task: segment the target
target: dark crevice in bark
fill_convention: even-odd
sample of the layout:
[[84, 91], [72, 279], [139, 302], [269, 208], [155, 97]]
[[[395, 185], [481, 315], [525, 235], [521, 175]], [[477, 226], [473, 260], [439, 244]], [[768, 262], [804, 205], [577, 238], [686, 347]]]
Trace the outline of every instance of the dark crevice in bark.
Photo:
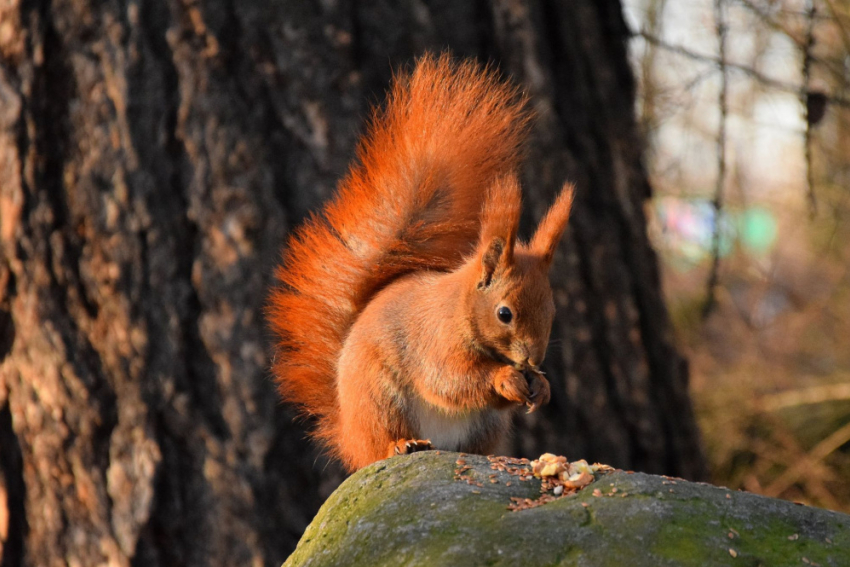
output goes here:
[[11, 351], [15, 336], [15, 328], [14, 321], [9, 311], [0, 307], [0, 362], [1, 364]]
[[[11, 308], [14, 298], [17, 294], [17, 277], [12, 268], [12, 258], [21, 258], [23, 254], [20, 243], [17, 239], [13, 244], [6, 243], [0, 250], [0, 262], [5, 263], [0, 269], [0, 283], [5, 283], [5, 289], [0, 289], [0, 363], [2, 363], [11, 352], [14, 344], [16, 332], [15, 323]], [[26, 182], [24, 172], [28, 143], [28, 136], [25, 117], [26, 97], [21, 97], [21, 105], [14, 128], [15, 146], [18, 159], [18, 169], [17, 173], [23, 186]], [[13, 65], [8, 65], [6, 76], [16, 93], [20, 93], [20, 76], [10, 71], [17, 70]], [[22, 191], [23, 206], [21, 212], [21, 218], [25, 218], [28, 200], [26, 191]], [[6, 61], [0, 60], [0, 65], [7, 65]]]
[[181, 318], [181, 333], [184, 339], [185, 357], [185, 376], [175, 375], [175, 384], [190, 395], [192, 409], [202, 416], [211, 434], [223, 441], [231, 438], [230, 429], [221, 412], [223, 405], [217, 380], [217, 368], [202, 337], [200, 326], [204, 310], [198, 291], [192, 280], [193, 265], [199, 253], [200, 246], [198, 225], [186, 218], [182, 228], [183, 234], [175, 251], [178, 259], [178, 279], [186, 282], [189, 292], [185, 298]]
[[[38, 237], [44, 239], [41, 243], [46, 254], [45, 265], [54, 275], [49, 295], [63, 308], [72, 305], [72, 297], [69, 288], [73, 286], [79, 299], [84, 303], [86, 294], [82, 287], [79, 275], [79, 262], [82, 255], [80, 238], [75, 234], [77, 227], [67, 201], [62, 175], [70, 129], [67, 104], [77, 96], [72, 72], [64, 58], [65, 54], [61, 39], [52, 26], [49, 13], [40, 14], [43, 62], [33, 77], [32, 107], [27, 110], [34, 124], [35, 137], [31, 142], [35, 147], [35, 187], [31, 188], [34, 198], [44, 198], [49, 204], [52, 215], [50, 226], [38, 225], [43, 231]], [[54, 235], [61, 240], [61, 256], [55, 257], [54, 243], [50, 240]], [[95, 306], [87, 306], [83, 303], [89, 317], [96, 316]]]
[[[145, 39], [158, 64], [157, 68], [162, 74], [164, 94], [167, 98], [165, 111], [166, 119], [166, 132], [168, 136], [165, 142], [165, 148], [168, 154], [175, 158], [182, 160], [184, 156], [182, 146], [175, 136], [180, 93], [178, 75], [172, 59], [172, 52], [166, 37], [170, 22], [170, 15], [166, 6], [156, 2], [142, 2], [139, 6], [139, 24], [138, 29]], [[170, 187], [172, 191], [180, 186], [180, 168], [176, 166], [182, 162], [174, 158], [175, 166], [172, 170]]]
[[[263, 470], [270, 473], [266, 481], [254, 486], [254, 496], [259, 504], [260, 514], [258, 525], [264, 540], [264, 552], [266, 565], [277, 566], [291, 553], [309, 522], [322, 503], [320, 492], [322, 482], [331, 482], [334, 486], [344, 479], [345, 475], [337, 464], [328, 462], [327, 458], [319, 454], [315, 446], [303, 437], [293, 441], [294, 434], [277, 435], [264, 460]], [[277, 431], [290, 431], [294, 428], [291, 411], [281, 407], [274, 412], [274, 424]], [[293, 442], [301, 448], [303, 460], [313, 466], [297, 466], [293, 459]], [[280, 502], [294, 498], [300, 498], [301, 506], [281, 506]], [[321, 470], [321, 475], [316, 474], [316, 469]]]
[[[357, 31], [357, 44], [359, 51], [357, 59], [357, 68], [361, 75], [361, 97], [364, 103], [363, 109], [370, 109], [382, 104], [393, 75], [411, 68], [415, 51], [412, 34], [416, 27], [412, 23], [411, 6], [407, 3], [390, 4], [385, 0], [381, 0], [372, 3], [354, 2], [353, 20]], [[388, 26], [387, 22], [394, 17], [395, 25]], [[364, 114], [363, 119], [367, 118], [369, 114]], [[396, 8], [394, 13], [391, 8]]]
[[[12, 300], [16, 293], [16, 279], [15, 274], [9, 269], [8, 264], [4, 268], [7, 280], [6, 281], [5, 289], [0, 289], [0, 365], [10, 353], [14, 343], [16, 331], [15, 324], [10, 308]], [[4, 275], [0, 270], [0, 278]]]
[[[571, 81], [578, 81], [585, 92], [593, 92], [592, 70], [575, 58], [576, 50], [565, 44], [565, 37], [570, 34], [569, 27], [574, 23], [567, 18], [563, 18], [557, 7], [548, 0], [542, 0], [541, 5], [543, 41], [550, 51], [555, 103], [554, 107], [560, 126], [559, 131], [566, 146], [576, 161], [586, 165], [588, 205], [596, 205], [593, 217], [602, 220], [602, 226], [608, 226], [606, 211], [609, 207], [601, 208], [597, 195], [610, 193], [592, 190], [603, 187], [611, 187], [612, 181], [596, 169], [595, 164], [606, 157], [591, 156], [586, 154], [588, 144], [582, 144], [582, 136], [592, 141], [595, 151], [606, 151], [607, 141], [596, 137], [605, 135], [606, 131], [584, 125], [578, 130], [573, 120], [574, 107], [582, 106], [569, 100], [569, 94], [576, 89], [569, 86]], [[585, 237], [600, 229], [590, 226], [584, 217], [576, 216], [571, 222], [573, 226], [572, 234], [575, 241], [581, 276], [580, 280], [584, 282], [584, 300], [587, 305], [586, 317], [590, 330], [598, 367], [604, 378], [609, 396], [607, 400], [622, 423], [613, 429], [620, 429], [626, 434], [628, 441], [627, 453], [629, 462], [620, 464], [638, 468], [645, 459], [637, 432], [629, 417], [631, 413], [625, 401], [621, 399], [616, 376], [612, 372], [610, 362], [614, 359], [613, 350], [608, 338], [608, 324], [604, 316], [605, 301], [593, 284], [597, 279], [591, 256], [594, 243]], [[604, 109], [593, 117], [599, 119]]]
[[[619, 104], [615, 110], [618, 121], [621, 125], [621, 131], [634, 138], [637, 144], [637, 127], [633, 103], [636, 97], [636, 82], [630, 64], [628, 49], [629, 31], [623, 16], [622, 7], [619, 2], [607, 0], [592, 3], [592, 7], [597, 10], [601, 34], [605, 38], [603, 42], [604, 60], [618, 79], [618, 90], [625, 95], [617, 98]], [[645, 189], [649, 187], [646, 176], [640, 176], [642, 181], [640, 189]], [[645, 198], [650, 196], [649, 192], [636, 194]], [[629, 128], [622, 127], [629, 123]], [[635, 144], [635, 148], [643, 147]], [[634, 152], [638, 154], [643, 152]]]
[[629, 218], [622, 210], [617, 227], [625, 263], [636, 277], [630, 278], [630, 288], [637, 310], [641, 341], [649, 370], [650, 387], [647, 394], [654, 408], [665, 440], [664, 470], [648, 471], [687, 477], [693, 480], [701, 480], [697, 464], [681, 455], [682, 448], [668, 416], [675, 415], [680, 419], [680, 412], [690, 412], [690, 402], [686, 399], [678, 399], [682, 381], [679, 356], [665, 340], [663, 331], [667, 324], [660, 320], [661, 312], [665, 308], [652, 290], [647, 290], [643, 283], [648, 277], [647, 260], [655, 261], [645, 256], [650, 252], [640, 243], [644, 236], [634, 233], [633, 226], [635, 219]]
[[158, 565], [207, 565], [209, 559], [205, 554], [209, 548], [208, 539], [212, 532], [204, 515], [210, 511], [209, 492], [200, 467], [203, 462], [203, 448], [193, 445], [183, 432], [174, 431], [174, 425], [169, 423], [168, 415], [159, 414], [154, 421], [153, 428], [161, 449], [162, 459], [154, 481], [154, 499], [149, 520], [142, 529], [131, 564], [135, 567], [150, 567]]
[[[182, 327], [186, 343], [187, 369], [186, 386], [192, 397], [192, 407], [202, 414], [211, 433], [223, 441], [231, 438], [231, 431], [221, 412], [223, 406], [217, 381], [217, 366], [211, 357], [200, 333], [200, 319], [204, 309], [194, 285], [186, 301], [186, 315]], [[187, 236], [188, 242], [193, 243], [197, 242], [198, 229], [190, 224]], [[183, 266], [183, 272], [191, 278], [192, 261]], [[180, 257], [187, 257], [185, 253]]]
[[[30, 154], [35, 143], [31, 136], [28, 125], [28, 119], [32, 119], [34, 105], [31, 97], [22, 96], [21, 101], [21, 107], [20, 118], [17, 125], [17, 133], [16, 140], [18, 155], [21, 163], [20, 174], [22, 198], [20, 220], [30, 219], [36, 204], [36, 193], [37, 187], [32, 185], [35, 181], [31, 179], [28, 170], [29, 160], [33, 158]], [[32, 61], [36, 49], [35, 42], [40, 41], [42, 32], [31, 25], [27, 28], [26, 41], [27, 60]], [[31, 22], [35, 17], [36, 10], [31, 1], [23, 0], [21, 4], [21, 20]], [[24, 250], [23, 239], [16, 239], [16, 252], [19, 259], [23, 262], [27, 261], [31, 249]], [[20, 83], [15, 86], [20, 91]], [[23, 230], [29, 230], [30, 227], [25, 226]]]
[[[174, 376], [177, 388], [188, 393], [192, 402], [190, 406], [202, 416], [211, 433], [222, 440], [230, 438], [229, 428], [221, 414], [222, 403], [216, 379], [216, 367], [202, 338], [199, 328], [203, 307], [192, 277], [193, 266], [200, 253], [200, 233], [198, 225], [187, 214], [190, 206], [189, 187], [184, 173], [190, 169], [190, 160], [177, 132], [180, 97], [179, 77], [171, 49], [164, 35], [172, 23], [170, 14], [164, 6], [146, 3], [140, 10], [141, 27], [145, 29], [145, 38], [158, 64], [155, 68], [163, 85], [165, 118], [164, 123], [165, 140], [162, 154], [156, 156], [157, 163], [144, 164], [153, 169], [163, 169], [159, 161], [166, 160], [166, 173], [157, 172], [169, 187], [168, 198], [163, 199], [161, 194], [152, 196], [149, 206], [160, 213], [157, 217], [164, 230], [174, 233], [176, 271], [175, 286], [184, 285], [187, 292], [179, 308], [184, 354], [183, 359], [185, 374], [177, 372]], [[149, 251], [147, 235], [142, 235], [142, 266], [145, 273], [143, 295], [154, 296], [159, 292], [150, 287], [150, 253], [163, 254], [163, 250]], [[155, 342], [160, 340], [159, 327], [163, 322], [159, 314], [149, 313], [147, 319]]]
[[223, 10], [227, 15], [220, 30], [216, 30], [216, 38], [219, 44], [220, 69], [217, 69], [210, 74], [224, 83], [223, 90], [232, 90], [235, 95], [228, 98], [232, 101], [237, 101], [243, 107], [240, 114], [249, 115], [254, 110], [253, 106], [254, 98], [249, 90], [251, 85], [246, 84], [246, 80], [252, 80], [259, 74], [255, 72], [244, 73], [243, 68], [245, 61], [242, 40], [244, 32], [233, 0], [224, 0], [222, 4]]
[[[232, 51], [234, 55], [228, 58], [231, 62], [229, 76], [234, 87], [238, 89], [240, 99], [251, 105], [255, 113], [260, 108], [263, 116], [258, 122], [258, 136], [269, 144], [265, 149], [268, 156], [283, 156], [292, 154], [297, 143], [291, 136], [287, 136], [288, 130], [275, 106], [275, 88], [286, 87], [267, 80], [259, 81], [255, 93], [248, 93], [241, 84], [239, 76], [260, 77], [264, 74], [260, 67], [264, 65], [274, 67], [276, 63], [272, 57], [274, 51], [272, 42], [266, 30], [257, 31], [257, 45], [246, 46], [239, 42], [246, 35], [235, 2], [231, 0], [226, 4], [230, 22], [224, 31], [226, 38], [226, 51]], [[263, 165], [271, 170], [275, 190], [274, 195], [282, 207], [288, 226], [295, 226], [303, 221], [303, 215], [298, 215], [295, 196], [297, 192], [287, 179], [286, 170], [287, 165], [286, 160], [273, 158], [264, 161]], [[266, 267], [265, 281], [273, 281], [271, 275], [276, 265], [271, 261]], [[239, 71], [247, 66], [248, 70]], [[275, 263], [280, 257], [274, 257]]]
[[[270, 158], [265, 161], [264, 166], [270, 169], [273, 179], [273, 198], [280, 206], [286, 228], [296, 227], [306, 220], [319, 202], [316, 198], [305, 207], [309, 192], [299, 191], [296, 169], [328, 171], [327, 167], [305, 143], [285, 123], [286, 113], [298, 114], [303, 110], [289, 106], [290, 100], [286, 92], [297, 79], [279, 69], [279, 61], [273, 57], [277, 44], [267, 29], [255, 31], [259, 39], [251, 46], [251, 69], [246, 75], [264, 76], [254, 97], [254, 102], [264, 110], [259, 126], [259, 137], [267, 142], [266, 153]], [[346, 9], [339, 8], [350, 18], [346, 21], [352, 29], [348, 53], [353, 55], [354, 63], [346, 68], [332, 69], [339, 77], [333, 87], [341, 90], [345, 88], [343, 74], [352, 69], [359, 69], [358, 54], [358, 28], [356, 18], [356, 6], [350, 2]], [[277, 254], [269, 258], [267, 265], [268, 274], [272, 274], [280, 258]], [[345, 168], [338, 168], [329, 175], [334, 182], [346, 172]], [[335, 117], [341, 112], [338, 108], [330, 108], [330, 116]], [[283, 251], [284, 240], [280, 240], [277, 252]], [[285, 159], [278, 156], [298, 156], [293, 159]], [[263, 67], [274, 69], [271, 73], [263, 71]], [[269, 275], [265, 281], [273, 281], [273, 277]], [[353, 148], [345, 148], [353, 155]], [[329, 142], [334, 143], [333, 137]]]
[[2, 543], [2, 555], [0, 561], [1, 567], [20, 567], [24, 566], [25, 545], [28, 529], [25, 506], [26, 500], [26, 487], [24, 479], [22, 451], [13, 427], [12, 418], [10, 408], [7, 403], [0, 410], [0, 473], [3, 477], [3, 483], [6, 493], [6, 501], [8, 528], [6, 539]]
[[[612, 428], [622, 430], [628, 438], [628, 446], [624, 448], [628, 455], [628, 463], [616, 463], [615, 466], [638, 468], [643, 464], [638, 450], [639, 444], [636, 430], [630, 422], [627, 403], [621, 398], [616, 376], [611, 371], [612, 349], [609, 343], [607, 325], [604, 315], [604, 302], [593, 285], [595, 275], [591, 257], [592, 244], [584, 239], [580, 219], [575, 219], [576, 229], [573, 234], [576, 244], [581, 280], [586, 283], [584, 299], [587, 305], [586, 317], [590, 330], [598, 369], [604, 378], [608, 395], [608, 404], [614, 409], [611, 413], [619, 418], [620, 422], [619, 426]], [[605, 428], [611, 428], [611, 424], [606, 424]]]
[[351, 26], [351, 43], [350, 52], [352, 56], [352, 68], [357, 69], [361, 69], [367, 61], [366, 57], [365, 36], [363, 26], [358, 8], [358, 4], [357, 0], [348, 0], [348, 14]]
[[495, 27], [495, 17], [492, 5], [489, 0], [474, 0], [473, 10], [476, 15], [477, 27], [477, 46], [483, 60], [492, 62], [496, 68], [501, 68], [500, 64], [503, 57], [498, 45]]
[[[33, 213], [37, 199], [42, 198], [48, 202], [53, 215], [49, 226], [36, 222], [30, 225], [32, 240], [49, 277], [43, 296], [44, 304], [49, 307], [54, 325], [64, 345], [65, 352], [74, 368], [74, 375], [87, 390], [92, 410], [99, 416], [89, 442], [94, 466], [105, 471], [109, 463], [109, 439], [117, 421], [116, 396], [105, 375], [100, 356], [78, 322], [81, 317], [73, 311], [81, 307], [87, 319], [96, 318], [98, 307], [90, 298], [80, 274], [80, 265], [83, 255], [83, 242], [65, 196], [66, 190], [62, 174], [69, 143], [68, 101], [75, 97], [75, 86], [62, 41], [50, 23], [46, 7], [40, 17], [44, 62], [34, 77], [31, 108], [26, 109], [34, 123], [35, 137], [30, 141], [35, 147], [35, 186], [24, 192], [29, 214]], [[85, 410], [68, 412], [64, 417], [69, 427], [64, 444], [70, 448], [79, 432], [77, 420], [88, 420]]]
[[576, 128], [571, 128], [575, 114], [573, 97], [574, 90], [571, 86], [571, 82], [579, 83], [575, 67], [577, 63], [572, 59], [576, 51], [563, 44], [565, 32], [562, 27], [557, 9], [550, 1], [540, 0], [539, 5], [541, 37], [540, 46], [546, 50], [548, 68], [551, 69], [554, 109], [559, 119], [559, 127], [558, 131], [568, 150], [578, 159], [585, 153], [579, 144], [578, 136], [581, 132]]
[[222, 48], [223, 61], [227, 76], [233, 85], [240, 89], [241, 98], [247, 102], [251, 99], [241, 90], [242, 84], [238, 78], [242, 75], [240, 69], [242, 62], [242, 44], [243, 30], [235, 7], [234, 0], [224, 0], [223, 9], [226, 13], [225, 21], [217, 38]]
[[[156, 302], [149, 302], [144, 317], [151, 342], [146, 367], [150, 373], [165, 373], [165, 381], [172, 380], [175, 390], [189, 395], [188, 415], [179, 415], [163, 395], [164, 382], [153, 383], [142, 390], [145, 403], [150, 409], [150, 425], [162, 457], [153, 480], [153, 499], [147, 523], [143, 526], [131, 561], [133, 566], [178, 565], [199, 565], [208, 562], [203, 552], [208, 531], [204, 518], [197, 516], [209, 510], [209, 488], [200, 468], [203, 462], [203, 442], [199, 437], [192, 442], [195, 428], [204, 428], [191, 417], [198, 415], [210, 433], [221, 439], [229, 438], [229, 429], [221, 414], [222, 405], [216, 380], [216, 368], [201, 337], [199, 326], [203, 308], [192, 278], [192, 270], [200, 249], [200, 230], [188, 214], [190, 204], [188, 195], [191, 164], [183, 142], [177, 133], [180, 96], [179, 75], [166, 34], [174, 23], [168, 7], [159, 3], [143, 2], [139, 9], [140, 28], [156, 64], [151, 69], [162, 83], [163, 100], [157, 102], [164, 113], [162, 151], [151, 156], [149, 161], [141, 164], [169, 189], [149, 196], [148, 205], [155, 216], [158, 232], [170, 235], [168, 239], [151, 242], [147, 230], [139, 233], [142, 297], [154, 298], [163, 292], [152, 285], [152, 255], [173, 254], [176, 265], [174, 277], [169, 283], [172, 295], [179, 298], [179, 305], [171, 305], [179, 319], [181, 341], [176, 344], [162, 345], [169, 335], [166, 326], [171, 315]], [[177, 358], [172, 368], [163, 367], [156, 350], [171, 350]], [[145, 124], [132, 124], [130, 132], [134, 136], [148, 128]], [[140, 92], [144, 92], [145, 75], [130, 78], [137, 81]], [[148, 142], [142, 136], [136, 145]]]
[[[695, 418], [688, 394], [688, 364], [675, 350], [665, 337], [665, 329], [669, 328], [664, 306], [656, 287], [647, 290], [646, 281], [658, 274], [649, 274], [656, 260], [649, 249], [636, 250], [632, 230], [621, 230], [621, 242], [630, 270], [641, 277], [632, 278], [632, 292], [638, 312], [641, 338], [649, 368], [650, 387], [648, 393], [661, 425], [665, 441], [664, 468], [663, 473], [684, 477], [693, 480], [705, 480], [706, 470], [699, 446], [699, 433], [695, 426]], [[684, 434], [681, 429], [683, 424], [687, 424]], [[624, 226], [628, 221], [625, 217], [622, 221]], [[681, 418], [687, 416], [687, 421]]]

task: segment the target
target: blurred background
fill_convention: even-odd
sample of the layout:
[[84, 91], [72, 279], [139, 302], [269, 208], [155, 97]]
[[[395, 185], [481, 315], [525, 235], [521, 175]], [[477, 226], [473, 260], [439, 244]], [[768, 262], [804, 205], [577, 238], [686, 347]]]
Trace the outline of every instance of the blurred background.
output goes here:
[[646, 161], [655, 192], [650, 204], [650, 232], [661, 259], [664, 290], [678, 340], [690, 362], [692, 395], [713, 481], [727, 486], [850, 512], [850, 268], [850, 90], [850, 4], [842, 0], [691, 0], [626, 0], [626, 13], [635, 36], [631, 44], [632, 63], [640, 84], [636, 111], [647, 143]]

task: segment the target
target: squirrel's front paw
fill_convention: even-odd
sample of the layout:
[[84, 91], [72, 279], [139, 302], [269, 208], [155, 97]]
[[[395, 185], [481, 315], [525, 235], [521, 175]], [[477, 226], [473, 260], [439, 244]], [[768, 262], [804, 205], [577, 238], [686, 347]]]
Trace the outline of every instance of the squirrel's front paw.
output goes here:
[[396, 455], [410, 454], [415, 452], [433, 449], [430, 440], [401, 439], [390, 444], [388, 453], [388, 457]]
[[527, 402], [528, 408], [528, 413], [532, 413], [541, 406], [547, 404], [550, 400], [551, 394], [550, 385], [548, 381], [541, 372], [535, 369], [527, 370], [528, 384], [530, 392]]
[[529, 384], [525, 377], [522, 373], [511, 367], [505, 366], [498, 371], [494, 379], [494, 387], [499, 396], [508, 401], [518, 404], [522, 404], [529, 403]]

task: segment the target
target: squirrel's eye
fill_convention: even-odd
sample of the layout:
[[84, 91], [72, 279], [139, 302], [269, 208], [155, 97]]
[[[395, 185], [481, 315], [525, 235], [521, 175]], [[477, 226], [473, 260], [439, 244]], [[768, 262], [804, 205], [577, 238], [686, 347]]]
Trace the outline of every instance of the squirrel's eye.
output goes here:
[[503, 323], [507, 324], [511, 322], [513, 317], [512, 311], [506, 306], [503, 306], [498, 309], [497, 314], [499, 320]]

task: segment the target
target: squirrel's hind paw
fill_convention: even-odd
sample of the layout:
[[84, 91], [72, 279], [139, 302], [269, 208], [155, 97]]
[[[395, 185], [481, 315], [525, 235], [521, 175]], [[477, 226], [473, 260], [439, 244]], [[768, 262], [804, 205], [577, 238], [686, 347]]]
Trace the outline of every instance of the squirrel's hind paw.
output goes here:
[[402, 439], [390, 444], [388, 453], [388, 457], [399, 455], [409, 454], [421, 451], [430, 450], [433, 448], [430, 440]]

